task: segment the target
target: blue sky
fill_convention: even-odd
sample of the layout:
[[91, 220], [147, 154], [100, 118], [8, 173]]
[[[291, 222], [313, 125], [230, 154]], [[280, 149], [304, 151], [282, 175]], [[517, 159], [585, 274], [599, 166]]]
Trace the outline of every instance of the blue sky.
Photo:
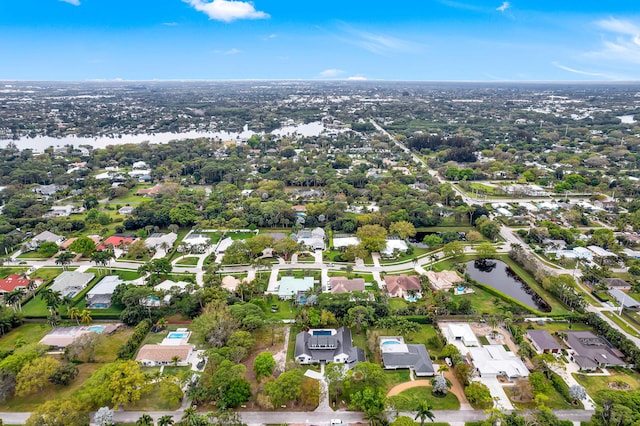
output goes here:
[[640, 7], [638, 1], [540, 0], [514, 0], [509, 2], [481, 0], [256, 0], [252, 2], [221, 0], [0, 0], [0, 80], [83, 80], [106, 79], [141, 80], [331, 79], [414, 80], [640, 80]]

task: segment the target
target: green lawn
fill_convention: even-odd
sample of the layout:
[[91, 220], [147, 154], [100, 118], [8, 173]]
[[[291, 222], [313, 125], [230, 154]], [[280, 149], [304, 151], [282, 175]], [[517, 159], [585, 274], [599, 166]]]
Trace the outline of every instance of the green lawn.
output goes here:
[[433, 251], [433, 249], [427, 248], [423, 248], [413, 247], [413, 254], [400, 254], [397, 258], [391, 259], [381, 259], [380, 262], [382, 264], [393, 264], [410, 262], [413, 259], [425, 254]]
[[39, 342], [52, 328], [48, 323], [41, 323], [39, 324], [24, 324], [6, 334], [0, 338], [0, 351], [4, 351], [13, 350], [16, 346], [16, 342], [26, 345]]
[[150, 386], [150, 389], [142, 396], [140, 400], [132, 404], [126, 406], [124, 410], [137, 411], [163, 411], [165, 410], [170, 411], [178, 409], [180, 406], [180, 402], [173, 404], [169, 403], [162, 397], [159, 386], [157, 383]]
[[212, 245], [217, 243], [219, 242], [221, 238], [221, 234], [220, 234], [216, 232], [204, 232], [201, 234], [203, 234], [210, 238], [210, 241]]
[[404, 383], [410, 381], [410, 374], [408, 369], [404, 369], [400, 370], [385, 370], [384, 372], [387, 379], [387, 391], [399, 384]]
[[199, 259], [198, 257], [189, 256], [178, 260], [177, 265], [193, 266], [197, 266]]
[[12, 274], [19, 274], [29, 269], [26, 267], [9, 267], [3, 266], [5, 267], [0, 267], [0, 279], [3, 279]]
[[[280, 320], [289, 319], [295, 317], [296, 310], [292, 307], [292, 303], [289, 301], [275, 299], [271, 302], [267, 302], [267, 310], [266, 314], [267, 318], [272, 319], [276, 319]], [[276, 305], [278, 309], [277, 312], [271, 312], [271, 305]]]
[[[38, 269], [29, 276], [32, 278], [41, 278], [46, 282], [56, 277], [62, 273], [62, 268], [58, 267], [44, 267]], [[69, 270], [73, 270], [71, 267]]]
[[591, 327], [585, 324], [581, 323], [572, 323], [556, 321], [547, 321], [540, 325], [535, 322], [520, 323], [526, 328], [541, 329], [547, 330], [549, 333], [553, 334], [556, 332], [562, 332], [570, 330], [579, 331], [594, 331]]
[[[123, 309], [118, 306], [113, 305], [106, 309], [89, 309], [91, 315], [94, 319], [102, 317], [113, 318], [119, 318], [121, 313]], [[86, 299], [83, 299], [76, 303], [74, 306], [81, 311], [86, 309]]]
[[157, 344], [161, 342], [165, 338], [166, 338], [169, 332], [178, 330], [176, 328], [186, 328], [186, 325], [176, 324], [171, 324], [166, 327], [166, 329], [158, 332], [157, 333], [152, 330], [147, 334], [146, 338], [142, 342], [141, 346], [148, 344]]
[[138, 279], [141, 275], [135, 270], [121, 269], [115, 269], [109, 270], [107, 269], [106, 273], [103, 273], [102, 268], [99, 272], [97, 268], [90, 268], [85, 272], [90, 273], [94, 273], [97, 277], [101, 279], [107, 275], [117, 275], [121, 280], [126, 281], [130, 281]]
[[31, 251], [23, 253], [16, 257], [19, 259], [47, 259], [50, 257], [47, 257], [42, 254], [38, 251]]
[[255, 232], [226, 232], [224, 236], [230, 238], [235, 241], [236, 240], [246, 240], [252, 238], [257, 235]]
[[344, 271], [330, 271], [329, 274], [330, 277], [342, 277], [359, 278], [363, 278], [365, 281], [365, 283], [375, 283], [372, 273], [360, 272], [353, 272], [349, 274]]
[[287, 276], [292, 276], [296, 278], [303, 278], [309, 276], [313, 277], [314, 279], [319, 281], [321, 277], [321, 273], [319, 270], [311, 269], [288, 269], [282, 270], [278, 273], [278, 280], [282, 279], [282, 277]]
[[628, 333], [636, 337], [640, 337], [640, 332], [626, 321], [619, 317], [617, 314], [610, 311], [603, 311], [603, 314], [612, 320], [619, 326]]
[[[555, 410], [574, 409], [583, 408], [582, 404], [576, 405], [575, 406], [567, 402], [558, 391], [549, 384], [548, 388], [545, 394], [549, 400], [544, 403], [549, 409]], [[516, 402], [512, 400], [512, 402], [515, 408], [523, 410], [535, 409], [536, 405], [533, 401], [525, 403]], [[511, 395], [512, 387], [503, 387], [507, 395], [511, 400]]]
[[593, 398], [598, 391], [611, 389], [609, 387], [609, 383], [623, 382], [628, 384], [631, 390], [636, 390], [640, 389], [640, 373], [632, 370], [624, 369], [607, 369], [612, 374], [609, 376], [590, 376], [578, 373], [573, 374], [574, 378], [582, 385], [590, 396]]
[[460, 404], [456, 396], [450, 392], [444, 397], [437, 397], [433, 395], [431, 386], [426, 387], [417, 387], [406, 390], [395, 396], [390, 397], [389, 399], [396, 409], [400, 411], [415, 411], [418, 405], [422, 401], [428, 401], [431, 405], [433, 410], [457, 410], [460, 408]]
[[409, 304], [406, 300], [398, 298], [390, 298], [389, 301], [389, 306], [392, 313], [395, 311], [402, 310], [407, 308]]

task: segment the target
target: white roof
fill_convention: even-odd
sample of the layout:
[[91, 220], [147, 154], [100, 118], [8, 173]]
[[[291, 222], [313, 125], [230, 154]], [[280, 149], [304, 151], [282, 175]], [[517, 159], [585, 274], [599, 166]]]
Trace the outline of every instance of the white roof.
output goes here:
[[154, 287], [157, 290], [163, 290], [168, 291], [172, 289], [170, 288], [177, 287], [178, 287], [183, 290], [187, 287], [186, 286], [190, 284], [189, 282], [181, 281], [176, 282], [167, 279]]
[[462, 339], [468, 346], [470, 342], [478, 346], [478, 340], [471, 328], [469, 324], [462, 324], [449, 323], [447, 326], [449, 330], [451, 336], [455, 339]]
[[587, 245], [587, 249], [594, 253], [596, 256], [603, 257], [617, 257], [617, 255], [616, 254], [598, 246], [592, 245], [588, 246]]
[[279, 288], [278, 293], [280, 297], [290, 297], [295, 295], [299, 291], [307, 291], [313, 288], [314, 284], [314, 280], [313, 277], [309, 277], [297, 278], [289, 276], [286, 276], [281, 279]]
[[539, 210], [538, 207], [537, 207], [532, 204], [528, 202], [520, 202], [519, 205], [529, 211], [535, 211]]
[[165, 234], [153, 235], [145, 240], [145, 245], [149, 248], [161, 246], [163, 242], [165, 242], [170, 245], [170, 246], [174, 244], [177, 239], [177, 234], [172, 232]]
[[388, 239], [386, 242], [386, 248], [380, 252], [383, 254], [389, 256], [393, 255], [394, 249], [405, 253], [408, 249], [408, 245], [404, 240], [396, 239]]
[[65, 271], [55, 278], [54, 283], [49, 287], [55, 291], [60, 291], [65, 297], [70, 291], [75, 290], [79, 291], [87, 286], [96, 275], [92, 273], [84, 273], [73, 271]]
[[117, 286], [123, 283], [119, 276], [114, 275], [110, 275], [106, 276], [91, 289], [87, 294], [88, 297], [95, 296], [95, 295], [112, 294]]
[[354, 236], [350, 236], [346, 237], [334, 237], [333, 240], [333, 247], [337, 249], [340, 248], [347, 247], [351, 245], [357, 246], [360, 242], [360, 239]]
[[486, 345], [482, 347], [474, 347], [469, 349], [474, 365], [481, 375], [492, 375], [505, 374], [509, 377], [527, 377], [530, 373], [520, 358], [512, 352], [507, 352], [502, 345]]

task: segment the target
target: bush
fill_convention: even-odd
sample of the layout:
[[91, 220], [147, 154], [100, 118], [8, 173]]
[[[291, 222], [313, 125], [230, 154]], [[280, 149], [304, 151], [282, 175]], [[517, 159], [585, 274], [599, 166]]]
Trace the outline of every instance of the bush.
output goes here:
[[563, 397], [567, 402], [571, 402], [575, 399], [571, 397], [571, 396], [569, 387], [563, 379], [556, 373], [552, 373], [551, 377], [551, 381], [553, 386]]
[[73, 364], [65, 364], [58, 367], [56, 371], [49, 377], [49, 382], [59, 385], [67, 385], [75, 379], [79, 372], [79, 370], [77, 366]]
[[146, 336], [149, 332], [152, 326], [151, 320], [145, 319], [138, 324], [135, 328], [133, 333], [130, 337], [127, 342], [120, 347], [118, 353], [118, 359], [131, 359]]

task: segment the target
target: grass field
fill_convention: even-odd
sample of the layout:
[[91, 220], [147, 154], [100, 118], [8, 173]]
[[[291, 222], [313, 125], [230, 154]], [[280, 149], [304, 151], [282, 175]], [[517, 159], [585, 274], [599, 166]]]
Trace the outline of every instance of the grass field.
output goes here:
[[[549, 398], [545, 403], [545, 405], [552, 410], [557, 410], [572, 409], [583, 408], [582, 405], [578, 406], [575, 406], [567, 402], [557, 390], [552, 386], [550, 384], [544, 394]], [[515, 408], [523, 410], [535, 409], [536, 406], [535, 402], [520, 403], [512, 400], [512, 402]], [[511, 400], [511, 395], [512, 387], [504, 387], [505, 392]]]
[[590, 376], [578, 373], [573, 374], [574, 378], [583, 386], [589, 395], [593, 397], [598, 391], [611, 389], [609, 387], [609, 383], [622, 382], [628, 384], [631, 390], [636, 390], [640, 389], [640, 373], [632, 370], [626, 370], [609, 369], [611, 376]]
[[142, 395], [141, 399], [133, 404], [127, 405], [124, 410], [139, 411], [175, 410], [180, 407], [180, 402], [173, 404], [169, 403], [162, 397], [159, 386], [157, 383], [150, 386], [150, 388], [146, 393]]
[[408, 369], [404, 369], [400, 370], [385, 370], [384, 372], [387, 379], [387, 392], [396, 385], [410, 381], [410, 374]]
[[19, 274], [29, 269], [26, 267], [9, 267], [3, 266], [5, 267], [0, 267], [0, 279], [3, 279], [12, 274]]
[[449, 392], [445, 397], [437, 397], [432, 394], [432, 386], [426, 387], [417, 387], [406, 390], [395, 396], [388, 398], [396, 410], [403, 411], [415, 411], [421, 401], [428, 401], [431, 405], [433, 410], [456, 410], [460, 408], [460, 404], [456, 396]]
[[199, 258], [197, 257], [192, 256], [188, 256], [181, 259], [177, 262], [177, 265], [191, 266], [195, 266], [198, 264]]
[[343, 271], [330, 271], [329, 274], [330, 277], [345, 277], [350, 276], [350, 278], [363, 278], [365, 281], [365, 283], [375, 283], [372, 273], [360, 272], [353, 272], [349, 274], [347, 272]]
[[225, 234], [225, 238], [228, 237], [235, 241], [236, 240], [246, 240], [252, 238], [257, 235], [255, 232], [226, 232]]
[[48, 324], [43, 323], [39, 324], [24, 324], [6, 334], [0, 338], [0, 351], [7, 351], [15, 349], [17, 343], [27, 345], [38, 342], [53, 328]]

